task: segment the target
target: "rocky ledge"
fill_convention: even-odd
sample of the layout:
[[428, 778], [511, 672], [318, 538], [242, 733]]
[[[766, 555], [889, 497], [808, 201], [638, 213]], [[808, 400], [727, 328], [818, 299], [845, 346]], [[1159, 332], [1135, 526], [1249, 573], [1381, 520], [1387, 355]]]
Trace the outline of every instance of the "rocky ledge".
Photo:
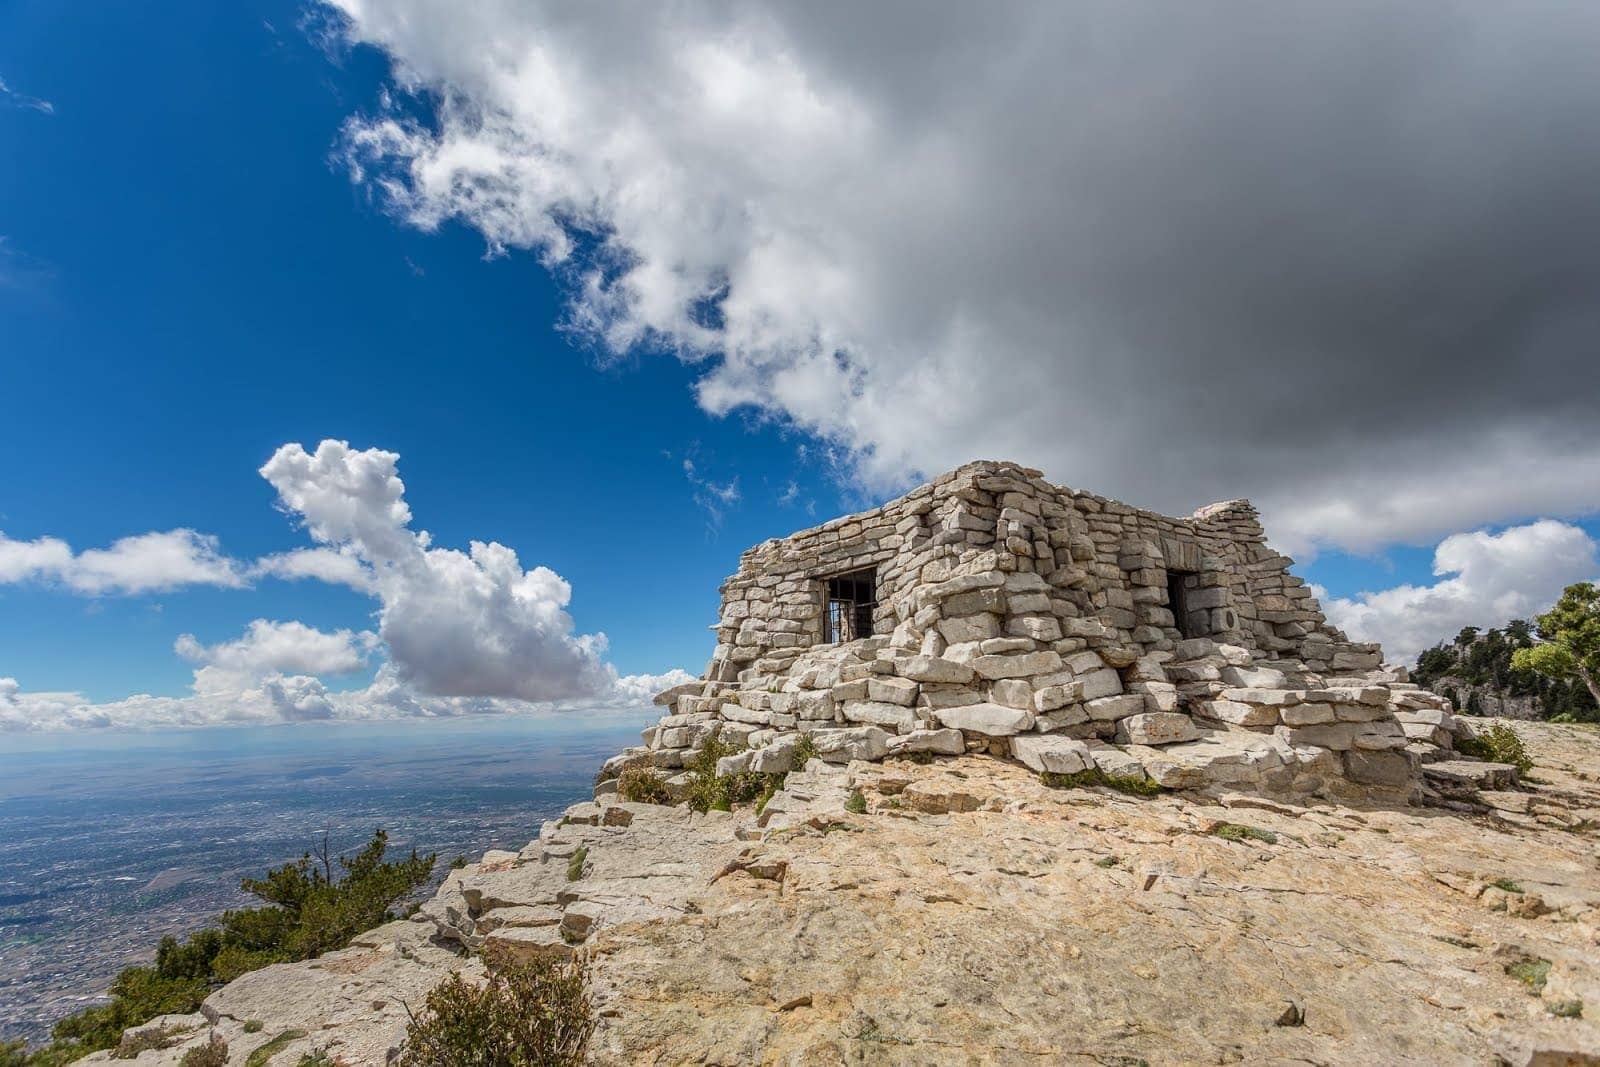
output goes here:
[[520, 953], [587, 953], [601, 1022], [590, 1049], [595, 1063], [1323, 1063], [1600, 1064], [1600, 730], [1517, 723], [1537, 768], [1520, 786], [1466, 762], [1438, 776], [1452, 783], [1451, 807], [1366, 806], [1332, 800], [1301, 806], [1228, 791], [1132, 797], [1101, 787], [1050, 788], [1024, 766], [985, 754], [836, 765], [813, 759], [761, 811], [707, 812], [610, 800], [576, 805], [520, 853], [493, 852], [451, 877], [413, 919], [390, 924], [319, 960], [258, 970], [212, 994], [200, 1014], [159, 1020], [175, 1043], [138, 1054], [136, 1064], [175, 1063], [187, 1049], [220, 1034], [235, 1065], [293, 1064], [315, 1049], [344, 1064], [384, 1064], [403, 1039], [409, 1006], [451, 970], [478, 971], [471, 950], [495, 943]]

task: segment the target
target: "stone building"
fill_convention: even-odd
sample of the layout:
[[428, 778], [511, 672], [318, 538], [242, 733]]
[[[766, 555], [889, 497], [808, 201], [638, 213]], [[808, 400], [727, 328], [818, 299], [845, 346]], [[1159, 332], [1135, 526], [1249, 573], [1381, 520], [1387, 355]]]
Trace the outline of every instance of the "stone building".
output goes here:
[[877, 760], [893, 754], [991, 752], [1043, 771], [1148, 778], [1170, 788], [1243, 787], [1292, 797], [1375, 792], [1408, 795], [1416, 785], [1418, 763], [1447, 755], [1455, 724], [1443, 699], [1406, 682], [1403, 669], [1384, 668], [1378, 646], [1353, 642], [1331, 625], [1288, 559], [1267, 546], [1255, 509], [1243, 499], [1210, 505], [1183, 519], [1164, 516], [1048, 482], [1036, 471], [1009, 462], [971, 462], [873, 510], [764, 543], [746, 552], [723, 588], [716, 649], [702, 679], [657, 697], [672, 712], [645, 732], [645, 745], [607, 766], [644, 758], [670, 776], [713, 734], [742, 747], [720, 770], [788, 771], [803, 734], [824, 761]]

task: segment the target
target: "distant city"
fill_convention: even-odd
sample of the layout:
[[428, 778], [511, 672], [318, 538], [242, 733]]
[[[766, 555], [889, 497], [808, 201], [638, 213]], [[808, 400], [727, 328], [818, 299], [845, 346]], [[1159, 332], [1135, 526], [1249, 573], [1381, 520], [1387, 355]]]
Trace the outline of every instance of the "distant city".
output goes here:
[[646, 714], [582, 722], [551, 717], [224, 728], [67, 738], [8, 737], [0, 758], [0, 1039], [44, 1039], [54, 1021], [95, 1001], [122, 967], [151, 959], [160, 936], [198, 930], [223, 910], [248, 903], [239, 880], [296, 858], [327, 831], [336, 850], [353, 851], [380, 825], [389, 832], [393, 850], [437, 851], [439, 879], [457, 854], [472, 858], [491, 847], [518, 848], [536, 836], [540, 822], [587, 795], [600, 762], [633, 741]]

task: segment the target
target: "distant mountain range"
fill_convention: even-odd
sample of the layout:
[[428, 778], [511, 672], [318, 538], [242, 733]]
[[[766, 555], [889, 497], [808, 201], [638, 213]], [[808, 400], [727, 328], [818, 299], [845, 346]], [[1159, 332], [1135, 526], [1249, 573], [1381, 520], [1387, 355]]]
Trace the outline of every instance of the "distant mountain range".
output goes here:
[[1422, 651], [1412, 672], [1412, 681], [1449, 698], [1459, 712], [1528, 720], [1553, 719], [1563, 715], [1578, 721], [1600, 721], [1600, 710], [1581, 682], [1553, 680], [1531, 672], [1514, 670], [1511, 665], [1512, 653], [1533, 644], [1533, 627], [1527, 620], [1513, 619], [1502, 629], [1465, 628], [1452, 640]]

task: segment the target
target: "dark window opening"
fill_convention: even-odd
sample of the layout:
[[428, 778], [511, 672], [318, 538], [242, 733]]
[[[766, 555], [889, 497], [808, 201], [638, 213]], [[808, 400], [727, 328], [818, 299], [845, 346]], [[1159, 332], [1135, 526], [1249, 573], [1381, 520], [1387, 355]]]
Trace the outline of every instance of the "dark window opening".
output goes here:
[[867, 569], [825, 579], [826, 609], [824, 619], [824, 638], [827, 643], [838, 644], [873, 635], [873, 618], [877, 603], [875, 570]]
[[1186, 639], [1202, 635], [1196, 632], [1196, 627], [1191, 624], [1188, 603], [1186, 579], [1194, 577], [1193, 572], [1169, 570], [1167, 583], [1168, 603], [1177, 628], [1182, 638]]

